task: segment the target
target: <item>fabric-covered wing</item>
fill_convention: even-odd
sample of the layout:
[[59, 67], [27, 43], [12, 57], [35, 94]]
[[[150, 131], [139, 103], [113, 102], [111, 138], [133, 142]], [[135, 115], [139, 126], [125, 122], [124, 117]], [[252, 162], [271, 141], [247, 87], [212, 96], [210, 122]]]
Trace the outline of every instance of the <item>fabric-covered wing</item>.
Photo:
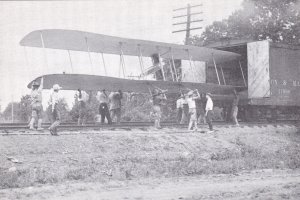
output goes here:
[[[155, 88], [166, 89], [172, 93], [178, 93], [182, 90], [183, 91], [190, 89], [198, 89], [200, 93], [209, 92], [213, 94], [231, 94], [234, 88], [240, 91], [246, 88], [244, 87], [238, 87], [221, 85], [213, 84], [200, 83], [182, 82], [160, 81], [140, 80], [132, 80], [110, 77], [94, 75], [74, 74], [51, 74], [49, 75], [44, 75], [44, 89], [51, 89], [54, 84], [59, 84], [63, 90], [75, 90], [80, 89], [88, 91], [90, 90], [97, 91], [104, 89], [111, 91], [116, 91], [120, 89], [125, 92], [147, 93]], [[33, 81], [26, 86], [30, 89]], [[41, 76], [34, 80], [40, 81]]]
[[160, 54], [162, 58], [172, 58], [172, 54], [174, 59], [189, 60], [189, 57], [196, 61], [203, 61], [212, 63], [212, 55], [217, 63], [229, 62], [237, 59], [241, 55], [234, 53], [202, 47], [185, 45], [181, 45], [166, 43], [133, 39], [129, 39], [92, 33], [74, 30], [50, 29], [40, 30], [34, 31], [25, 36], [20, 42], [20, 45], [26, 46], [43, 48], [42, 37], [43, 39], [45, 48], [80, 51], [113, 54], [120, 54], [122, 49], [124, 55], [139, 56], [141, 51], [142, 56], [149, 57], [154, 54]]

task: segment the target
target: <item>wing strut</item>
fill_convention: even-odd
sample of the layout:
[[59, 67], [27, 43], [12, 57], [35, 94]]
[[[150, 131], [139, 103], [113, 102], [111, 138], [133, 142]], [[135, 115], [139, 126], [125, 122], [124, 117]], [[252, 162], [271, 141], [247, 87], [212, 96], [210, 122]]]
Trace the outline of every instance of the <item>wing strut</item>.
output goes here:
[[192, 58], [188, 49], [187, 50], [187, 51], [189, 59], [190, 67], [193, 73], [192, 72], [194, 80], [195, 81], [196, 81], [195, 70], [193, 66], [192, 65]]
[[174, 69], [175, 75], [177, 82], [179, 81], [178, 78], [178, 76], [175, 63], [174, 61], [174, 57], [172, 51], [171, 52], [171, 56], [172, 62]]
[[175, 81], [174, 77], [174, 73], [173, 72], [171, 60], [169, 58], [170, 72], [171, 70], [172, 79], [173, 83]]
[[247, 86], [247, 85], [243, 71], [240, 60], [239, 61], [239, 65], [242, 75], [245, 86]]
[[73, 72], [73, 66], [70, 53], [70, 50], [67, 50], [69, 58], [71, 70], [72, 74]]
[[223, 79], [224, 85], [226, 85], [225, 77], [224, 76], [223, 67], [221, 65], [220, 69], [221, 67], [221, 71]]
[[216, 72], [219, 85], [220, 85], [220, 81], [219, 76], [217, 69], [216, 63], [214, 57], [212, 53], [213, 64], [214, 62], [214, 67]]
[[46, 52], [44, 41], [42, 31], [40, 31], [40, 36], [42, 44], [42, 46], [44, 53], [44, 57], [46, 64], [46, 65], [48, 69], [48, 64]]
[[89, 57], [90, 64], [91, 68], [91, 72], [93, 75], [93, 66], [91, 57], [90, 53], [89, 44], [88, 46], [88, 41], [87, 37], [85, 37], [86, 45]]
[[[126, 78], [125, 67], [125, 63], [124, 56], [122, 48], [122, 42], [118, 43], [120, 44], [120, 68], [122, 68], [123, 76], [125, 78]], [[120, 76], [120, 70], [122, 69], [119, 69], [119, 78]]]
[[106, 66], [104, 58], [104, 54], [102, 53], [101, 53], [103, 65], [104, 71], [105, 71], [105, 75], [107, 75]]
[[142, 54], [140, 46], [140, 44], [138, 44], [139, 55], [138, 56], [141, 70], [141, 74], [144, 75], [144, 66]]
[[[174, 69], [172, 65], [171, 59], [169, 59], [169, 63], [171, 72], [172, 74], [172, 79], [174, 83], [175, 79], [177, 80], [176, 77], [176, 71], [173, 72]], [[171, 46], [169, 49], [169, 52], [172, 52]]]
[[160, 67], [162, 71], [163, 78], [164, 82], [166, 80], [164, 71], [163, 66], [161, 63], [161, 56], [159, 51], [159, 47], [157, 47], [158, 54], [159, 64]]

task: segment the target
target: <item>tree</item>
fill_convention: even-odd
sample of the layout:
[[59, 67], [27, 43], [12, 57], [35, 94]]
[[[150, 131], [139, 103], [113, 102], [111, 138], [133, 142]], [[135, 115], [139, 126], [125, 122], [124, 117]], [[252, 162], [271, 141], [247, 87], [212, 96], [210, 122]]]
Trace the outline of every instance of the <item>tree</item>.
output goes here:
[[[6, 120], [12, 120], [12, 115], [13, 114], [14, 121], [23, 122], [28, 122], [30, 118], [31, 114], [31, 106], [30, 95], [24, 95], [26, 96], [22, 96], [20, 102], [10, 102], [7, 106], [3, 112], [3, 118]], [[12, 109], [13, 109], [13, 113], [12, 113]]]
[[[61, 119], [59, 120], [62, 122], [68, 122], [72, 121], [71, 118], [69, 111], [68, 105], [67, 104], [65, 100], [66, 99], [60, 99], [57, 104], [59, 111]], [[50, 104], [47, 108], [46, 113], [46, 119], [43, 120], [46, 121], [51, 121], [52, 116], [51, 115], [52, 111], [50, 110], [52, 110], [52, 106]]]
[[[12, 120], [12, 116], [14, 120], [14, 121], [18, 121], [18, 115], [20, 111], [19, 107], [19, 103], [17, 102], [10, 102], [7, 106], [3, 112], [3, 118], [6, 120]], [[13, 108], [13, 112], [12, 110]]]
[[300, 13], [299, 15], [300, 5], [299, 0], [243, 0], [242, 9], [235, 12], [227, 19], [222, 21], [218, 21], [207, 27], [201, 36], [193, 36], [191, 39], [192, 44], [200, 46], [225, 39], [244, 39], [263, 40], [267, 39], [273, 42], [279, 42], [289, 44], [300, 44]]
[[31, 115], [31, 99], [30, 95], [26, 95], [21, 97], [21, 100], [19, 104], [20, 109], [20, 113], [18, 114], [19, 120], [25, 122], [29, 122]]

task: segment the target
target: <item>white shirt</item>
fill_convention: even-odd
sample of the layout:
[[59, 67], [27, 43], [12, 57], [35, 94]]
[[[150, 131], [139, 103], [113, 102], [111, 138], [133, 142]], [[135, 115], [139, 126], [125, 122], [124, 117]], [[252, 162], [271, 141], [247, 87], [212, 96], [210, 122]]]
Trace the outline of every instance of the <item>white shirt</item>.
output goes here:
[[207, 111], [211, 110], [212, 112], [213, 108], [213, 102], [211, 98], [207, 98], [206, 106], [205, 110]]
[[183, 102], [184, 100], [180, 98], [180, 100], [179, 98], [176, 102], [176, 107], [177, 109], [182, 108], [183, 108]]
[[55, 105], [59, 102], [60, 98], [59, 93], [54, 91], [53, 91], [50, 96], [50, 102], [49, 102], [52, 107], [52, 110], [54, 110]]
[[75, 95], [75, 96], [79, 97], [78, 98], [79, 103], [80, 101], [87, 102], [89, 98], [89, 96], [85, 91], [81, 91], [81, 99], [79, 96], [79, 91], [77, 91]]
[[108, 96], [106, 95], [102, 92], [98, 92], [96, 97], [100, 104], [103, 103], [108, 103]]
[[191, 98], [189, 98], [187, 99], [188, 107], [191, 108], [196, 108], [196, 104], [194, 99], [193, 98], [192, 96]]

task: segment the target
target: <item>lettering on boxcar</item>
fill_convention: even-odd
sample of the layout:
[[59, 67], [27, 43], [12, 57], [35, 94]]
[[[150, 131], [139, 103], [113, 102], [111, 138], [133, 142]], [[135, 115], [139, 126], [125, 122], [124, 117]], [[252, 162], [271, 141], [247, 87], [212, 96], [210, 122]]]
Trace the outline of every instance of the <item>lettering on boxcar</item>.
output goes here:
[[291, 81], [293, 82], [293, 86], [295, 87], [300, 86], [300, 81], [295, 80]]
[[287, 81], [285, 80], [283, 80], [282, 83], [282, 85], [285, 85], [283, 86], [287, 85]]
[[277, 85], [277, 80], [275, 79], [271, 79], [270, 81], [271, 85]]
[[278, 89], [278, 94], [281, 95], [285, 96], [290, 94], [292, 92], [288, 89]]

